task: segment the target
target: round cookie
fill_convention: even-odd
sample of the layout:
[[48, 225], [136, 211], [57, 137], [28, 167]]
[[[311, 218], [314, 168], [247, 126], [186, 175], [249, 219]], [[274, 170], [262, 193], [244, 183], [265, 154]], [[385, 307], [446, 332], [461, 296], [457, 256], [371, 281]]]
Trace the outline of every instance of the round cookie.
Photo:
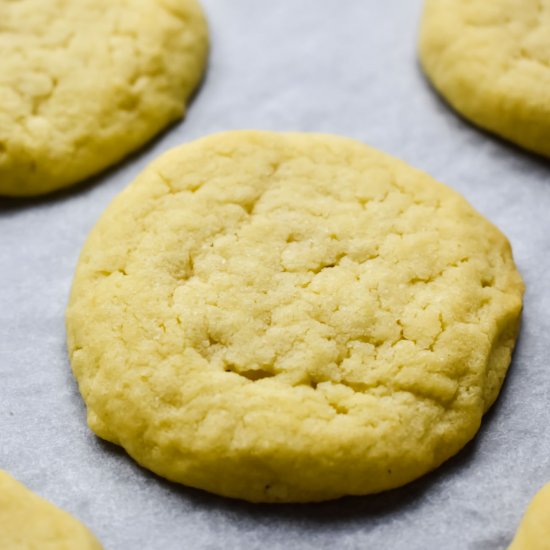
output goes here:
[[0, 548], [27, 550], [33, 549], [48, 550], [101, 550], [101, 546], [85, 526], [70, 515], [32, 492], [14, 479], [5, 472], [0, 469]]
[[550, 31], [550, 0], [426, 0], [421, 29], [420, 58], [426, 73], [435, 87], [457, 111], [479, 126], [534, 152], [550, 156]]
[[87, 406], [89, 426], [101, 437], [124, 447], [140, 464], [169, 479], [223, 495], [255, 501], [317, 501], [349, 494], [367, 494], [399, 486], [435, 468], [465, 445], [477, 432], [482, 416], [496, 398], [507, 369], [518, 328], [523, 288], [506, 238], [453, 191], [404, 163], [349, 139], [315, 134], [282, 134], [252, 131], [217, 134], [172, 150], [151, 164], [108, 208], [88, 238], [77, 267], [67, 313], [68, 345], [72, 367]]
[[23, 196], [43, 194], [76, 183], [119, 161], [183, 114], [186, 100], [200, 80], [207, 54], [207, 32], [205, 19], [196, 0], [129, 0], [122, 2], [107, 0], [23, 0], [15, 2], [0, 2], [0, 57], [2, 64], [0, 75], [0, 195]]
[[528, 508], [509, 550], [550, 550], [550, 484], [548, 484], [535, 496]]

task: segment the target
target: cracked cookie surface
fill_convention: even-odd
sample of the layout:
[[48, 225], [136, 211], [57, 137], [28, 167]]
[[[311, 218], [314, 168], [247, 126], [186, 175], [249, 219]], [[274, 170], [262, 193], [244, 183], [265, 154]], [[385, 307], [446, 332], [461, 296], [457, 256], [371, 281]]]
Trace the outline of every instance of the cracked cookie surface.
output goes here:
[[508, 550], [550, 550], [550, 484], [548, 484], [538, 492], [529, 506], [512, 543]]
[[550, 0], [426, 0], [421, 29], [420, 56], [423, 67], [435, 87], [457, 111], [479, 126], [534, 152], [550, 156], [550, 27]]
[[17, 550], [101, 550], [102, 547], [86, 527], [70, 515], [32, 492], [5, 472], [0, 469], [0, 547], [4, 549]]
[[336, 136], [258, 132], [227, 132], [178, 147], [156, 160], [111, 204], [90, 235], [79, 259], [67, 312], [68, 343], [72, 367], [88, 409], [88, 423], [99, 436], [120, 445], [141, 464], [169, 479], [220, 494], [256, 501], [312, 501], [385, 490], [415, 479], [456, 453], [477, 432], [483, 413], [495, 400], [509, 364], [519, 324], [523, 287], [506, 238], [456, 193], [406, 164], [357, 142]]
[[18, 196], [43, 194], [78, 182], [115, 163], [142, 145], [170, 123], [182, 116], [186, 101], [200, 79], [206, 59], [207, 45], [206, 23], [196, 0], [127, 0], [123, 2], [106, 0], [20, 0], [0, 2], [0, 194]]

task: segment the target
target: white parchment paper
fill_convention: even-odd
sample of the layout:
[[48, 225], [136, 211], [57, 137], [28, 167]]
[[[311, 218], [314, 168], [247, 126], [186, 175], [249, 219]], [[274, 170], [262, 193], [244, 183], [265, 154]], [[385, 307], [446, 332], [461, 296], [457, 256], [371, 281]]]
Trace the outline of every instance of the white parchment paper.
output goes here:
[[[454, 115], [430, 89], [418, 68], [415, 49], [422, 0], [202, 0], [210, 22], [212, 48], [207, 75], [185, 119], [131, 159], [85, 185], [46, 199], [20, 201], [0, 199], [0, 465], [34, 490], [79, 517], [97, 534], [107, 549], [258, 549], [489, 550], [506, 548], [530, 498], [550, 477], [550, 317], [550, 162], [536, 158], [479, 131]], [[84, 406], [71, 373], [65, 349], [64, 312], [74, 267], [86, 235], [109, 202], [161, 151], [212, 132], [238, 128], [332, 132], [357, 138], [416, 165], [456, 189], [509, 236], [527, 287], [522, 333], [505, 387], [474, 442], [438, 471], [399, 490], [372, 497], [352, 498], [316, 505], [284, 506], [250, 505], [170, 484], [144, 471], [118, 449], [97, 439], [86, 427]]]

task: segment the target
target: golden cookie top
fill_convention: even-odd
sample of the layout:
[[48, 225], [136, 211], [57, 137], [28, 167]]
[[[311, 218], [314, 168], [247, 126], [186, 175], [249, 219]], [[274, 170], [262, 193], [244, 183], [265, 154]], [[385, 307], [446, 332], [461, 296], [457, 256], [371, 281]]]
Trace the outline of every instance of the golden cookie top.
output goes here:
[[212, 136], [170, 151], [151, 165], [111, 204], [89, 237], [77, 268], [66, 320], [71, 361], [87, 406], [90, 425], [100, 436], [122, 445], [141, 463], [166, 477], [223, 494], [257, 500], [313, 500], [378, 491], [405, 483], [438, 465], [465, 444], [476, 432], [482, 415], [495, 399], [509, 363], [518, 325], [523, 287], [506, 238], [456, 193], [401, 162], [351, 140], [326, 135], [233, 132]]

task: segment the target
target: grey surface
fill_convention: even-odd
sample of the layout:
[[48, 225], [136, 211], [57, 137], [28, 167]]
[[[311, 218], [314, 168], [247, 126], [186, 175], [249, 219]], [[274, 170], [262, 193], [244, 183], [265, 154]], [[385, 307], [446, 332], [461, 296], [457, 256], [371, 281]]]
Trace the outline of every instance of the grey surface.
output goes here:
[[[44, 201], [0, 201], [0, 465], [39, 493], [78, 516], [90, 526], [108, 549], [289, 549], [497, 549], [506, 547], [530, 498], [550, 477], [550, 370], [548, 365], [550, 292], [550, 163], [531, 156], [474, 129], [449, 111], [427, 86], [416, 64], [415, 45], [421, 0], [203, 0], [211, 24], [212, 46], [208, 75], [184, 122], [175, 126], [137, 156], [87, 185]], [[86, 427], [84, 406], [71, 375], [66, 353], [63, 315], [75, 263], [85, 237], [106, 205], [157, 153], [210, 132], [233, 128], [324, 131], [356, 137], [422, 168], [461, 192], [509, 236], [528, 290], [521, 338], [505, 388], [475, 441], [440, 470], [400, 490], [374, 497], [353, 498], [312, 506], [252, 506], [172, 485], [137, 467], [124, 453], [94, 437]]]

